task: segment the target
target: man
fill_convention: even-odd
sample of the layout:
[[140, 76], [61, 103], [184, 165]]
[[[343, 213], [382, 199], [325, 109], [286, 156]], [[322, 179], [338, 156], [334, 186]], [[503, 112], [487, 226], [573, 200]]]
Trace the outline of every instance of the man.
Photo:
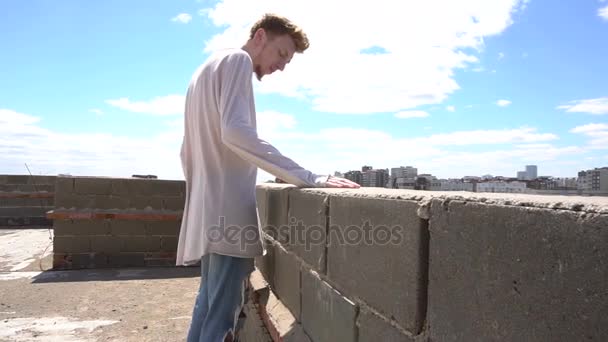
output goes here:
[[181, 151], [182, 166], [186, 180], [186, 200], [177, 253], [177, 265], [186, 265], [201, 262], [201, 284], [194, 308], [188, 338], [189, 342], [208, 342], [233, 341], [236, 336], [236, 324], [244, 299], [244, 285], [248, 275], [253, 269], [253, 257], [262, 255], [263, 250], [258, 227], [255, 196], [256, 171], [258, 167], [289, 183], [302, 187], [335, 187], [358, 188], [358, 184], [342, 178], [316, 175], [304, 169], [266, 142], [258, 138], [251, 74], [256, 74], [258, 80], [278, 70], [283, 70], [296, 52], [301, 53], [308, 48], [309, 42], [302, 30], [285, 18], [267, 14], [252, 27], [249, 39], [241, 49], [230, 49], [216, 53], [197, 69], [192, 78], [187, 93], [185, 107], [185, 134]]

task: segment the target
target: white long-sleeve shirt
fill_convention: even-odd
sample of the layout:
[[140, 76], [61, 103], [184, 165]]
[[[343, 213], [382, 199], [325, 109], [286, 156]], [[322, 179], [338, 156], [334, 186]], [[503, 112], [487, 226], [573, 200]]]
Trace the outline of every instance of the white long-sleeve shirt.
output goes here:
[[253, 65], [249, 54], [241, 49], [229, 49], [213, 55], [194, 73], [188, 88], [185, 104], [185, 132], [180, 155], [186, 183], [186, 199], [178, 244], [176, 265], [185, 265], [198, 262], [203, 255], [213, 253], [241, 257], [253, 257], [262, 254], [263, 250], [259, 232], [255, 193], [256, 175], [258, 167], [289, 183], [302, 187], [324, 186], [328, 177], [313, 174], [283, 155], [274, 147], [258, 137], [256, 129], [256, 115], [252, 83]]

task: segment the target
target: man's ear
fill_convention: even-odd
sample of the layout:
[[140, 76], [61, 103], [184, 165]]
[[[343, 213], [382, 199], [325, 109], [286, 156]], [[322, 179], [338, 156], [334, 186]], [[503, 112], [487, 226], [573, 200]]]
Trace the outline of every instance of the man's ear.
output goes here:
[[254, 41], [258, 44], [256, 45], [263, 45], [267, 40], [267, 36], [265, 30], [262, 28], [260, 28], [255, 32], [254, 37]]

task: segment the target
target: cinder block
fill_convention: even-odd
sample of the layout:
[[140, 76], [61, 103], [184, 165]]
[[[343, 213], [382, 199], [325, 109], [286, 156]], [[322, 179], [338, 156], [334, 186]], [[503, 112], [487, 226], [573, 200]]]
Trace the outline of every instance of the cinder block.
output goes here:
[[7, 184], [29, 184], [29, 181], [31, 176], [29, 175], [7, 175], [6, 180], [7, 180]]
[[122, 247], [121, 252], [155, 252], [160, 251], [161, 247], [161, 238], [158, 236], [124, 236], [120, 238]]
[[358, 342], [415, 342], [414, 338], [405, 334], [387, 322], [386, 318], [381, 318], [363, 308], [360, 308], [357, 324], [359, 335]]
[[0, 217], [0, 226], [14, 227], [33, 226], [45, 226], [52, 227], [52, 221], [43, 217]]
[[46, 184], [0, 184], [0, 191], [7, 192], [20, 192], [35, 193], [39, 193], [54, 192], [54, 186]]
[[81, 236], [104, 235], [108, 235], [110, 232], [109, 223], [105, 220], [55, 220], [53, 226], [55, 236]]
[[514, 206], [490, 205], [453, 200], [445, 203], [438, 199], [432, 201], [430, 228], [429, 316], [430, 340], [438, 341], [608, 341], [608, 274], [606, 264], [608, 257], [608, 216], [582, 212]]
[[122, 243], [123, 241], [121, 237], [113, 236], [96, 236], [91, 238], [91, 251], [97, 253], [116, 254], [121, 252], [123, 248]]
[[54, 207], [0, 207], [0, 216], [7, 217], [46, 217], [46, 212], [52, 210]]
[[54, 253], [84, 253], [91, 252], [91, 244], [90, 240], [88, 236], [73, 236], [69, 237], [63, 236], [55, 236], [53, 239], [53, 249]]
[[146, 223], [146, 235], [151, 235], [172, 236], [179, 236], [179, 232], [181, 225], [181, 221], [152, 221]]
[[92, 208], [99, 209], [128, 209], [130, 202], [128, 198], [110, 195], [94, 195], [94, 200]]
[[323, 274], [326, 273], [326, 252], [327, 214], [328, 208], [327, 195], [303, 192], [304, 191], [292, 191], [289, 195], [289, 236], [286, 246], [314, 268], [314, 269]]
[[348, 294], [360, 298], [387, 317], [393, 317], [401, 326], [415, 335], [420, 332], [425, 318], [428, 233], [424, 222], [417, 215], [418, 203], [413, 201], [360, 197], [348, 197], [336, 195], [330, 197], [330, 223], [328, 251], [328, 277]]
[[61, 253], [54, 253], [53, 258], [53, 270], [73, 269], [102, 268], [109, 267], [108, 263], [108, 259], [107, 255], [100, 253], [73, 253], [69, 254]]
[[75, 184], [74, 178], [70, 177], [57, 177], [55, 181], [55, 193], [73, 193], [74, 191], [74, 182]]
[[356, 341], [356, 329], [355, 321], [357, 313], [357, 308], [355, 304], [312, 273], [302, 270], [302, 305], [301, 320], [305, 331], [310, 336], [312, 341], [319, 342], [326, 342], [343, 341], [345, 342]]
[[21, 198], [22, 202], [18, 205], [22, 206], [37, 207], [54, 208], [54, 199], [52, 198]]
[[287, 227], [288, 227], [288, 201], [289, 191], [293, 188], [285, 187], [270, 187], [258, 186], [256, 189], [256, 200], [259, 219], [262, 231], [281, 243], [287, 242], [280, 238], [277, 233]]
[[8, 182], [8, 175], [0, 175], [0, 185], [7, 184]]
[[146, 236], [146, 221], [128, 220], [109, 220], [109, 223], [111, 234], [115, 236]]
[[78, 194], [93, 195], [112, 195], [112, 178], [75, 178], [74, 183], [74, 192]]
[[163, 198], [159, 197], [145, 196], [133, 195], [129, 195], [128, 202], [125, 206], [129, 208], [140, 209], [146, 209], [163, 210]]
[[160, 246], [160, 251], [171, 252], [175, 252], [177, 251], [178, 243], [178, 239], [177, 237], [165, 236], [161, 236], [163, 237], [159, 237], [161, 241]]
[[146, 265], [145, 260], [145, 253], [115, 253], [108, 256], [108, 262], [109, 266], [114, 267], [142, 267]]
[[71, 209], [87, 209], [96, 208], [95, 199], [95, 195], [79, 195], [74, 193], [60, 192], [56, 192], [54, 200], [54, 207], [58, 209], [60, 208]]
[[114, 191], [123, 192], [127, 189], [129, 195], [152, 196], [157, 196], [161, 197], [168, 196], [185, 196], [185, 181], [175, 181], [152, 179], [128, 179], [125, 183], [117, 182], [115, 184]]
[[273, 289], [282, 302], [291, 312], [296, 319], [300, 320], [301, 300], [300, 296], [301, 292], [300, 285], [300, 264], [292, 254], [283, 249], [279, 246], [276, 245], [274, 257], [275, 270], [274, 275]]
[[183, 210], [185, 206], [185, 197], [166, 197], [162, 198], [162, 208], [165, 210], [172, 210], [176, 211]]

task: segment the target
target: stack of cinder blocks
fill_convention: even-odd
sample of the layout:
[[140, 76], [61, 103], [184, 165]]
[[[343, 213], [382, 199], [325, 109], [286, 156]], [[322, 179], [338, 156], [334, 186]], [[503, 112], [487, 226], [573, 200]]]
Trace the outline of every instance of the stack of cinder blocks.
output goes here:
[[185, 183], [181, 181], [130, 178], [58, 177], [56, 185], [55, 210], [48, 216], [54, 219], [54, 269], [118, 267], [164, 266], [175, 265], [175, 258], [185, 196]]
[[43, 227], [51, 226], [52, 222], [46, 218], [46, 212], [53, 209], [55, 176], [6, 175], [0, 175], [0, 226], [14, 228]]
[[[357, 190], [323, 189], [299, 189], [275, 185], [262, 185], [257, 190], [258, 209], [266, 234], [267, 254], [255, 261], [273, 292], [294, 317], [290, 331], [300, 327], [311, 342], [341, 341], [366, 342], [389, 341], [554, 341], [608, 340], [608, 274], [606, 264], [608, 256], [608, 198], [428, 192], [366, 188]], [[296, 234], [275, 228], [288, 226]], [[390, 227], [402, 227], [399, 237]], [[269, 319], [270, 325], [281, 321]]]

